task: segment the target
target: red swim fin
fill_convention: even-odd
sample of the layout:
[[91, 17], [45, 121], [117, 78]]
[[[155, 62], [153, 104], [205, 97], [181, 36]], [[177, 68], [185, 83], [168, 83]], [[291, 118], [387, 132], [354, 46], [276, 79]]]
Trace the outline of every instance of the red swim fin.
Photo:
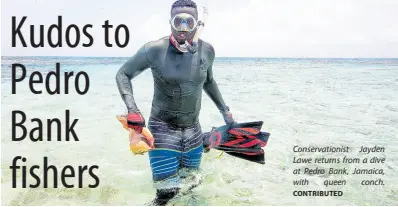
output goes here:
[[204, 133], [204, 148], [209, 149], [214, 148], [225, 152], [235, 157], [262, 164], [264, 164], [264, 152], [262, 148], [266, 146], [270, 133], [261, 131], [262, 126], [263, 122], [261, 120], [256, 122], [236, 123], [232, 125], [225, 125], [217, 128], [213, 128], [211, 132]]

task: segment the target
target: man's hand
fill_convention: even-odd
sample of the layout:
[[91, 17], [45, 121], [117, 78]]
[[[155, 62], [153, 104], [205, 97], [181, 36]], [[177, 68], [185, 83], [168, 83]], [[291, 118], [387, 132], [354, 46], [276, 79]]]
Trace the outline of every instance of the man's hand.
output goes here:
[[133, 112], [135, 113], [129, 113], [127, 117], [127, 121], [128, 127], [135, 130], [135, 132], [141, 134], [143, 129], [144, 126], [145, 128], [145, 121], [141, 113], [137, 112]]
[[232, 116], [232, 115], [229, 110], [226, 110], [221, 112], [223, 116], [224, 120], [227, 125], [230, 124], [236, 123]]

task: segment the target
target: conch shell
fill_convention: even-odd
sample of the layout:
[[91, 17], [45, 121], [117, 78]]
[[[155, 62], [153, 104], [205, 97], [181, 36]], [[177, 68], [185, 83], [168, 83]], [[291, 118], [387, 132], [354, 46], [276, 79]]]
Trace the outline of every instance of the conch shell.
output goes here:
[[132, 151], [134, 155], [139, 154], [143, 154], [153, 149], [154, 149], [154, 140], [153, 136], [149, 130], [147, 129], [149, 128], [144, 127], [141, 134], [136, 133], [135, 130], [128, 127], [127, 120], [126, 116], [125, 116], [119, 115], [121, 116], [117, 116], [117, 118], [122, 125], [125, 130], [129, 131], [130, 151]]

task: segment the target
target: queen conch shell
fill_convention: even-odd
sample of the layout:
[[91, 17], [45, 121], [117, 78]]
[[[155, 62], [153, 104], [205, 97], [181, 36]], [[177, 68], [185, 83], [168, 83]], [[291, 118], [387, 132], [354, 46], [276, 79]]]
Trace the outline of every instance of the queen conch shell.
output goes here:
[[139, 154], [143, 154], [153, 149], [154, 140], [153, 136], [149, 130], [147, 129], [149, 128], [144, 127], [141, 134], [136, 133], [135, 130], [128, 127], [127, 120], [126, 116], [117, 116], [117, 118], [122, 125], [125, 130], [129, 131], [130, 148], [130, 151], [132, 151], [134, 155]]

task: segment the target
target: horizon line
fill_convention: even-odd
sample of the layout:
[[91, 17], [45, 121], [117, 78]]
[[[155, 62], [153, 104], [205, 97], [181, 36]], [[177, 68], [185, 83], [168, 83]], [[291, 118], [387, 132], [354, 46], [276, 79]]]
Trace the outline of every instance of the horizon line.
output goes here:
[[[270, 57], [260, 56], [217, 56], [214, 58], [247, 58], [276, 59], [398, 59], [398, 57], [287, 57], [289, 56], [282, 57], [284, 56], [280, 57], [274, 56], [276, 57], [268, 56]], [[52, 57], [65, 57], [72, 58], [70, 57], [81, 58], [128, 58], [133, 56], [72, 56], [46, 55], [48, 56], [40, 55], [3, 55], [1, 57]]]

